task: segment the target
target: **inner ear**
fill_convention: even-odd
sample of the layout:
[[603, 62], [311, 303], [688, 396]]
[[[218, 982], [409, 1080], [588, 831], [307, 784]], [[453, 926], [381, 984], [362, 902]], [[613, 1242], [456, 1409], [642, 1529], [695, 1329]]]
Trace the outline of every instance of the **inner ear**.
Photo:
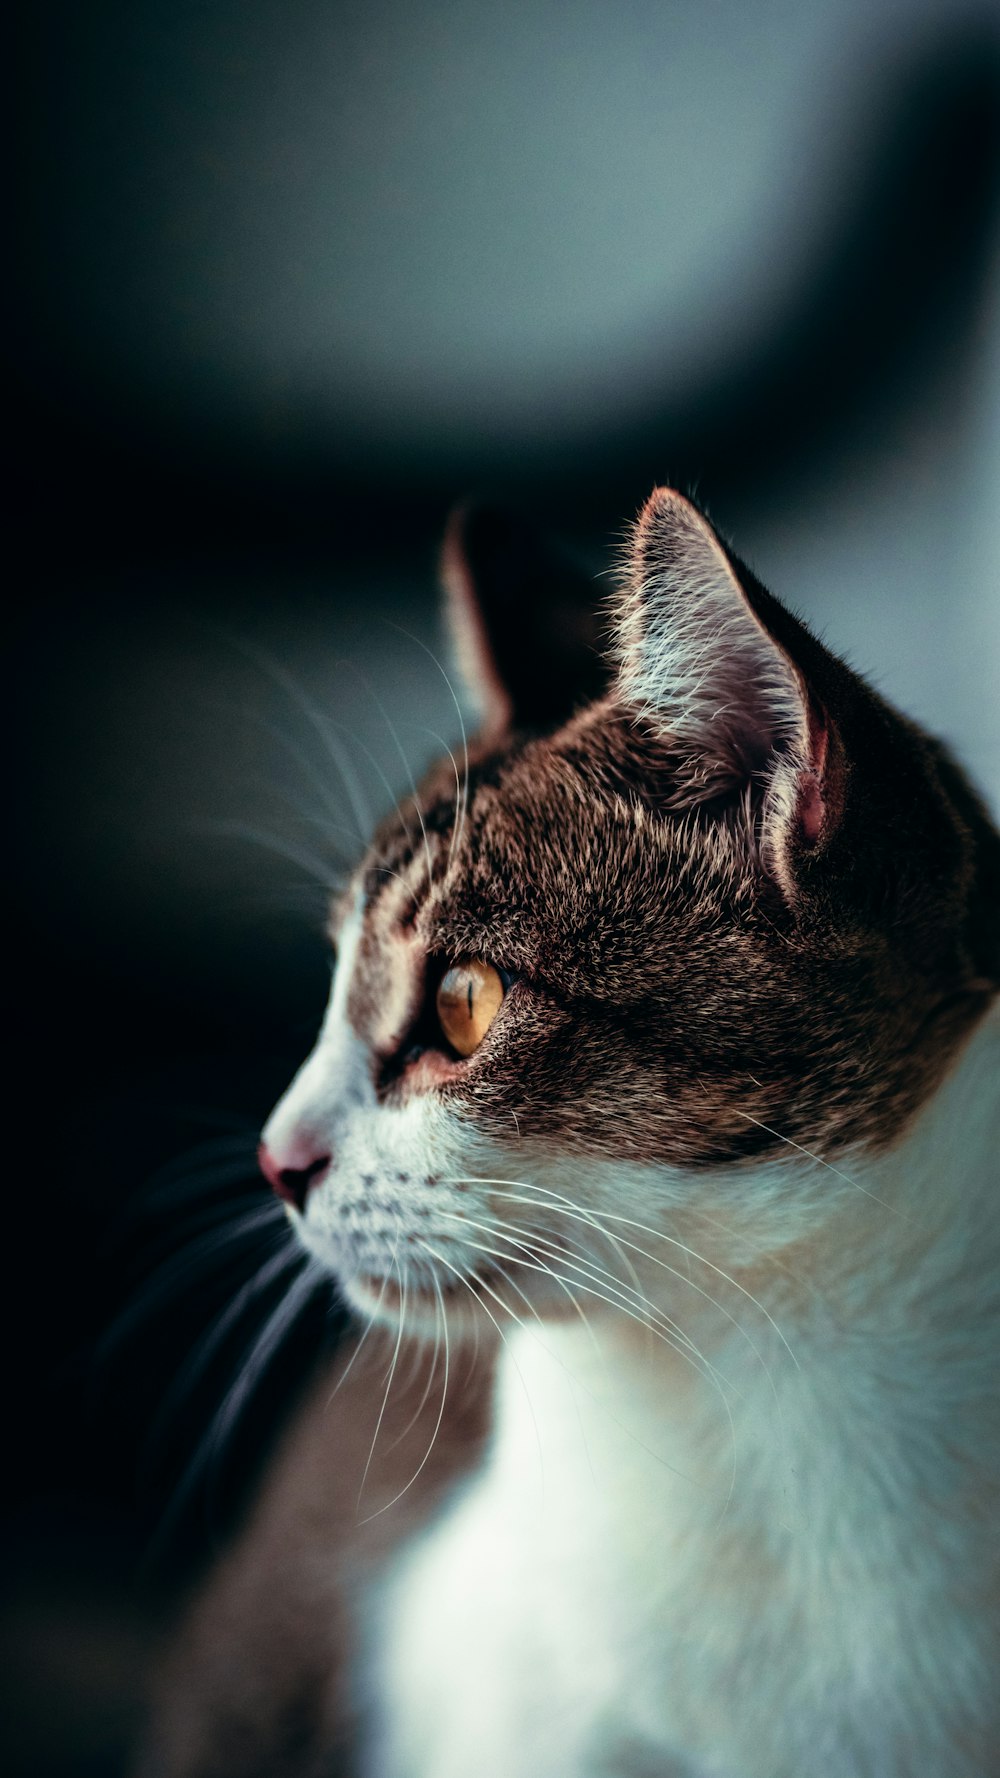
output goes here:
[[602, 658], [598, 599], [592, 577], [524, 515], [504, 507], [479, 503], [459, 507], [448, 524], [441, 561], [447, 618], [462, 675], [481, 713], [483, 733], [488, 739], [515, 728], [544, 732], [561, 724], [580, 706], [604, 693], [609, 677]]
[[620, 695], [665, 732], [709, 785], [742, 782], [784, 747], [807, 744], [808, 700], [802, 677], [755, 609], [730, 556], [702, 514], [678, 492], [657, 488], [639, 515], [632, 536], [616, 627]]
[[808, 663], [824, 653], [793, 616], [765, 591], [722, 543], [704, 516], [685, 498], [671, 489], [657, 489], [641, 512], [633, 533], [615, 616], [618, 699], [645, 722], [662, 743], [670, 762], [670, 800], [677, 809], [743, 803], [747, 796], [762, 809], [761, 835], [777, 875], [786, 877], [786, 860], [797, 846], [815, 847], [828, 829], [831, 813], [827, 793], [828, 720], [807, 677]]

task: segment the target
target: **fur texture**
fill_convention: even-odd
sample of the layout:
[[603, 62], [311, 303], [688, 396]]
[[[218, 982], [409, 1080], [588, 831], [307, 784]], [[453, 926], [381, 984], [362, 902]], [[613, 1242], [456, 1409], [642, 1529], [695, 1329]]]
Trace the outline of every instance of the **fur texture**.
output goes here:
[[[340, 1485], [292, 1563], [324, 1575], [313, 1733], [297, 1764], [260, 1731], [253, 1763], [220, 1765], [217, 1698], [194, 1709], [216, 1764], [179, 1752], [176, 1668], [146, 1769], [149, 1773], [321, 1771], [336, 1715], [370, 1778], [456, 1778], [472, 1769], [497, 1778], [616, 1778], [669, 1773], [695, 1778], [980, 1778], [999, 1758], [997, 1557], [989, 1535], [1000, 1441], [994, 1382], [1000, 1254], [996, 1206], [1000, 841], [956, 764], [818, 644], [755, 580], [682, 496], [659, 489], [640, 516], [611, 615], [611, 663], [597, 685], [589, 640], [574, 650], [579, 697], [540, 670], [556, 630], [538, 611], [538, 661], [518, 671], [537, 639], [523, 600], [515, 639], [504, 628], [498, 577], [514, 537], [466, 516], [452, 526], [446, 564], [467, 669], [484, 688], [487, 727], [458, 774], [442, 765], [382, 828], [335, 918], [339, 965], [320, 1041], [265, 1129], [265, 1160], [301, 1239], [360, 1313], [387, 1331], [392, 1378], [413, 1344], [425, 1381], [405, 1427], [406, 1388], [348, 1390], [373, 1440], [346, 1429], [340, 1466], [363, 1501], [352, 1518]], [[193, 1638], [211, 1644], [222, 1601], [247, 1586], [266, 1618], [281, 1595], [281, 1529], [290, 1487], [321, 1499], [331, 1441], [304, 1431]], [[434, 1022], [435, 987], [451, 961], [483, 956], [509, 984], [497, 1017], [471, 1058], [455, 1057]], [[378, 1552], [354, 1526], [367, 1492], [379, 1524]], [[494, 1433], [478, 1453], [498, 1350]], [[469, 1478], [443, 1507], [441, 1489], [465, 1469]], [[347, 1638], [332, 1674], [334, 1618]]]

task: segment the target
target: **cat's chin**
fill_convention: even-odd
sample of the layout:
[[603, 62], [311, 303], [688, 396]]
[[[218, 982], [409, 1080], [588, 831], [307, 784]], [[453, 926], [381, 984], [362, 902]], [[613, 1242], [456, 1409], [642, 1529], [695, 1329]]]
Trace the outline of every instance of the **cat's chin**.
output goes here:
[[[438, 1285], [408, 1283], [405, 1294], [396, 1279], [360, 1272], [340, 1281], [340, 1292], [350, 1307], [363, 1317], [397, 1328], [402, 1318], [404, 1336], [439, 1341], [445, 1321], [450, 1339], [485, 1341], [499, 1338], [506, 1328], [530, 1313], [525, 1293], [514, 1291], [502, 1273], [484, 1267], [480, 1273], [442, 1279]], [[558, 1301], [537, 1308], [551, 1319], [561, 1319], [561, 1306]]]
[[426, 1329], [432, 1337], [441, 1324], [442, 1313], [448, 1316], [449, 1325], [467, 1319], [470, 1312], [477, 1312], [480, 1301], [491, 1302], [490, 1292], [495, 1292], [499, 1296], [504, 1282], [498, 1273], [484, 1269], [480, 1275], [446, 1278], [437, 1286], [409, 1281], [404, 1291], [396, 1277], [358, 1272], [341, 1283], [341, 1290], [351, 1305], [365, 1314], [396, 1325], [403, 1318], [406, 1331], [420, 1334]]

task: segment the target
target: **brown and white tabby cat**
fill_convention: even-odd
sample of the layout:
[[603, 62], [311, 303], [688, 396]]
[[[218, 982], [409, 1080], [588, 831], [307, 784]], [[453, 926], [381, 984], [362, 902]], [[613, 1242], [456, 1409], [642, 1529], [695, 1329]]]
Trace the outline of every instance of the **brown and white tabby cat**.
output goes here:
[[354, 1364], [331, 1402], [328, 1381], [293, 1432], [241, 1545], [229, 1559], [171, 1663], [142, 1771], [177, 1778], [354, 1772], [373, 1778], [976, 1778], [1000, 1769], [1000, 1557], [996, 1521], [1000, 1418], [1000, 1069], [1000, 838], [947, 752], [888, 706], [761, 587], [684, 497], [659, 489], [640, 513], [612, 610], [610, 668], [580, 625], [578, 592], [543, 554], [529, 561], [516, 527], [485, 511], [455, 521], [444, 556], [453, 628], [486, 717], [467, 761], [443, 763], [377, 834], [335, 919], [338, 964], [318, 1044], [267, 1124], [261, 1159], [297, 1234], [359, 1313], [390, 1330], [377, 1365]]

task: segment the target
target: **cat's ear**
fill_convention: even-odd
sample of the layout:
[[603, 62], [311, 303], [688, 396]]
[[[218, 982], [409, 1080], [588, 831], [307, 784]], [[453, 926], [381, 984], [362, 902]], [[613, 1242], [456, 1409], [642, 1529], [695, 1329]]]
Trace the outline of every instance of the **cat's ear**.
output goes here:
[[810, 847], [820, 842], [829, 819], [826, 773], [829, 734], [827, 721], [807, 682], [802, 656], [821, 649], [799, 623], [732, 558], [707, 521], [687, 499], [671, 489], [657, 489], [641, 511], [628, 547], [624, 585], [615, 613], [618, 700], [663, 740], [670, 758], [670, 797], [674, 807], [725, 806], [746, 791], [762, 805], [770, 840], [783, 851], [789, 842]]
[[442, 575], [446, 598], [446, 614], [461, 673], [482, 717], [482, 734], [489, 741], [514, 728], [542, 731], [558, 726], [579, 706], [607, 689], [608, 671], [601, 654], [597, 598], [591, 578], [522, 515], [498, 506], [472, 503], [457, 510], [448, 525], [442, 555]]

